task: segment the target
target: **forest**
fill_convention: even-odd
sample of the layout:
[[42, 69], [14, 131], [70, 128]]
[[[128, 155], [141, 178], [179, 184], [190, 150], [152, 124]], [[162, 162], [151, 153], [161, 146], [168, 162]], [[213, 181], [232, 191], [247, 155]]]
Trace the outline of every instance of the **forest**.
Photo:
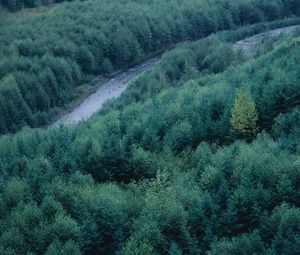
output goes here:
[[[300, 3], [296, 0], [259, 1], [255, 0], [170, 0], [166, 1], [152, 0], [89, 0], [55, 4], [46, 12], [31, 16], [19, 16], [18, 12], [9, 14], [0, 25], [0, 255], [160, 255], [300, 255], [300, 27], [290, 34], [263, 37], [256, 45], [252, 56], [248, 56], [240, 49], [232, 46], [234, 42], [265, 31], [300, 24]], [[92, 79], [99, 76], [108, 77], [118, 70], [125, 69], [163, 51], [161, 60], [131, 83], [122, 95], [109, 101], [91, 118], [78, 124], [56, 128], [39, 128], [64, 109], [89, 86]], [[2, 1], [1, 4], [11, 2], [23, 9], [29, 1]], [[36, 1], [36, 5], [50, 4], [54, 1]]]
[[300, 87], [300, 29], [290, 36], [267, 39], [258, 46], [254, 58], [248, 58], [239, 50], [234, 50], [229, 42], [252, 34], [268, 25], [252, 25], [233, 31], [219, 33], [191, 43], [184, 43], [164, 54], [161, 62], [134, 82], [121, 97], [110, 102], [90, 120], [71, 127], [61, 127], [57, 129], [34, 129], [26, 128], [16, 134], [5, 135], [0, 138], [0, 254], [45, 254], [49, 255], [78, 254], [122, 254], [126, 255], [183, 254], [246, 254], [299, 254], [300, 246], [300, 143]]
[[[59, 113], [70, 106], [75, 99], [79, 98], [83, 91], [89, 89], [92, 78], [100, 76], [108, 77], [116, 71], [124, 69], [172, 46], [178, 42], [202, 38], [212, 33], [223, 30], [233, 29], [250, 24], [297, 16], [300, 12], [300, 3], [296, 0], [277, 0], [271, 1], [251, 0], [231, 0], [227, 1], [213, 0], [188, 0], [184, 1], [174, 0], [165, 1], [155, 0], [148, 1], [138, 0], [100, 0], [78, 1], [55, 5], [45, 12], [24, 16], [10, 16], [0, 22], [0, 134], [15, 132], [20, 130], [23, 126], [36, 127], [43, 126]], [[6, 1], [2, 0], [2, 4], [8, 3], [20, 6], [30, 3], [34, 5], [33, 1]]]

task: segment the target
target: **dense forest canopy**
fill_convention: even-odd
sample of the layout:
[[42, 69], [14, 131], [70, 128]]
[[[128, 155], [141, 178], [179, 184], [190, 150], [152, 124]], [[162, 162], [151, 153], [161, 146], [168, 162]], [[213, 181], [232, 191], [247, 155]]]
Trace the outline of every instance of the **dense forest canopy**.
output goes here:
[[[174, 0], [163, 1], [159, 0], [144, 1], [140, 0], [100, 0], [78, 1], [55, 6], [44, 13], [0, 21], [0, 134], [18, 131], [24, 126], [34, 127], [44, 125], [58, 112], [65, 107], [87, 87], [85, 82], [90, 82], [95, 75], [107, 76], [117, 70], [123, 69], [181, 41], [204, 37], [219, 30], [233, 29], [244, 25], [298, 15], [300, 11], [300, 3], [296, 0], [277, 0], [271, 1], [251, 0], [231, 0], [227, 1], [213, 0], [188, 0], [184, 1]], [[2, 1], [2, 3], [14, 3], [21, 7], [20, 1]], [[34, 1], [21, 1], [28, 4]]]
[[[0, 0], [0, 47], [0, 255], [93, 255], [97, 254], [136, 255], [254, 255], [300, 255], [300, 27], [288, 35], [266, 36], [256, 44], [250, 57], [232, 43], [273, 28], [300, 24], [300, 2], [296, 0], [165, 0], [97, 0], [75, 1], [51, 0]], [[77, 125], [43, 129], [32, 128], [46, 124], [55, 115], [67, 107], [91, 87], [93, 77], [108, 77], [118, 70], [125, 69], [164, 51], [160, 61], [130, 84], [122, 96], [106, 103], [101, 110], [90, 119]], [[42, 6], [46, 7], [17, 12], [22, 8]]]
[[[51, 130], [25, 129], [14, 135], [5, 135], [0, 138], [0, 254], [62, 254], [122, 254], [126, 255], [177, 254], [246, 254], [298, 254], [300, 247], [300, 197], [300, 146], [299, 142], [300, 130], [300, 50], [299, 31], [289, 37], [271, 39], [261, 43], [254, 58], [250, 60], [226, 41], [253, 32], [257, 27], [244, 28], [239, 31], [222, 33], [191, 43], [182, 44], [164, 55], [160, 63], [132, 84], [122, 97], [107, 104], [101, 112], [90, 120], [73, 127], [63, 127]], [[6, 84], [17, 83], [11, 76], [6, 78]], [[250, 108], [252, 113], [245, 121], [245, 114]], [[244, 127], [250, 127], [252, 132], [244, 132]]]

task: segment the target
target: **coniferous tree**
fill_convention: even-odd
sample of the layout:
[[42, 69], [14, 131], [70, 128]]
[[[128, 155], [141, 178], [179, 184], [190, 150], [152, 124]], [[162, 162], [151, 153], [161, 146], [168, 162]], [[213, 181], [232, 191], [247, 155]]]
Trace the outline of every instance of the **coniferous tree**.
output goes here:
[[252, 136], [257, 132], [257, 128], [258, 114], [256, 108], [255, 103], [251, 100], [246, 92], [241, 92], [237, 94], [232, 111], [232, 113], [230, 121], [231, 124], [233, 129], [243, 134], [246, 134]]

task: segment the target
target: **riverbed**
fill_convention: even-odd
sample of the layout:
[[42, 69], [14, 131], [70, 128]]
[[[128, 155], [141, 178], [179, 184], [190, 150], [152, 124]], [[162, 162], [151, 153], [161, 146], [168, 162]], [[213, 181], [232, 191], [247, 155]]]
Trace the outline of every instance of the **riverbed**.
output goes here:
[[[158, 56], [149, 60], [126, 71], [120, 73], [114, 76], [107, 81], [103, 84], [94, 85], [100, 87], [92, 94], [86, 98], [76, 107], [53, 123], [50, 127], [58, 127], [63, 124], [64, 125], [71, 125], [88, 119], [94, 114], [99, 111], [102, 107], [107, 101], [120, 96], [125, 89], [127, 88], [128, 84], [132, 82], [140, 76], [144, 72], [152, 67], [156, 63], [161, 59]], [[299, 28], [299, 24], [298, 26], [293, 26], [276, 29], [249, 37], [239, 41], [234, 44], [234, 49], [241, 48], [247, 56], [251, 56], [256, 45], [264, 36], [268, 35], [275, 36], [283, 33], [287, 34], [292, 32]]]

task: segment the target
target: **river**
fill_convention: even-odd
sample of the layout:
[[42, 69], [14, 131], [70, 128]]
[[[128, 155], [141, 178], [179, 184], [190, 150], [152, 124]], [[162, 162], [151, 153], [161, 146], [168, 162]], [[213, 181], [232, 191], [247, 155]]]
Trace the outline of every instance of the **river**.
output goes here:
[[[161, 59], [158, 57], [149, 60], [126, 71], [120, 73], [114, 76], [102, 85], [98, 85], [99, 87], [96, 92], [92, 94], [86, 98], [76, 107], [70, 112], [61, 117], [56, 121], [48, 127], [58, 127], [63, 124], [64, 125], [71, 125], [88, 119], [95, 113], [101, 109], [104, 103], [113, 98], [119, 97], [126, 88], [127, 88], [128, 84], [135, 80], [137, 77], [147, 70], [148, 70], [156, 63]], [[261, 40], [264, 36], [268, 34], [273, 36], [278, 35], [282, 33], [290, 33], [296, 30], [299, 26], [292, 26], [276, 29], [249, 37], [239, 41], [234, 44], [234, 48], [240, 48], [244, 51], [246, 55], [251, 56], [255, 47], [256, 43]]]

